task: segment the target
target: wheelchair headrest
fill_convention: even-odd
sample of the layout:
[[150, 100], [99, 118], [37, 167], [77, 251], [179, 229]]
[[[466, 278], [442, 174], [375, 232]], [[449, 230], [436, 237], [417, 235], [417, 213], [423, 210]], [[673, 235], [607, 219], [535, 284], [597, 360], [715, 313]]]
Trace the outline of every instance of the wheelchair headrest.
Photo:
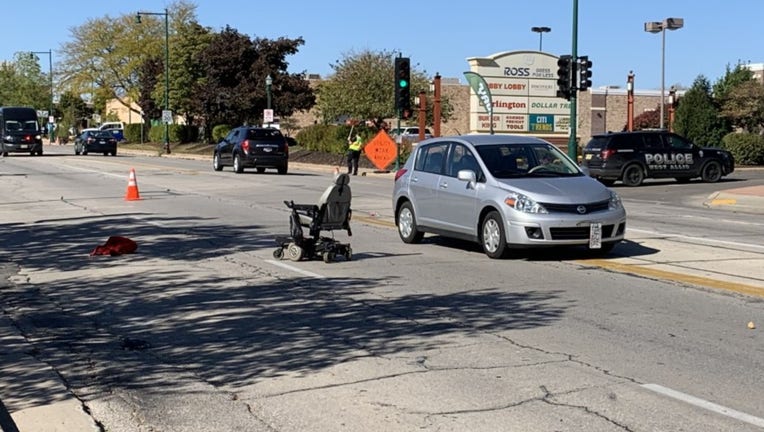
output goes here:
[[342, 186], [349, 184], [350, 178], [348, 174], [342, 173], [335, 176], [334, 183], [335, 185]]

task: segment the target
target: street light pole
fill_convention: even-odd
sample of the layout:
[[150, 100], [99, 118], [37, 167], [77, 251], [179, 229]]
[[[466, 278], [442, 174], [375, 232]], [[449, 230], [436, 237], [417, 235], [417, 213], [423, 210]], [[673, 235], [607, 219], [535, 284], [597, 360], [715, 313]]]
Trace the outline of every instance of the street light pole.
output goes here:
[[164, 12], [138, 12], [135, 19], [136, 23], [141, 23], [141, 15], [151, 15], [162, 16], [164, 17], [165, 37], [165, 45], [164, 49], [165, 59], [165, 70], [164, 103], [163, 122], [165, 123], [164, 134], [164, 149], [167, 155], [171, 153], [169, 138], [169, 122], [165, 120], [165, 113], [170, 112], [169, 105], [169, 16], [168, 9], [165, 8]]
[[54, 86], [53, 81], [52, 54], [52, 49], [47, 51], [32, 51], [31, 53], [32, 55], [37, 54], [48, 54], [49, 58], [49, 73], [50, 89], [49, 116], [53, 115]]
[[683, 18], [667, 18], [660, 22], [646, 22], [644, 25], [644, 31], [652, 33], [661, 33], [662, 42], [661, 43], [661, 84], [660, 107], [660, 129], [664, 129], [665, 83], [665, 30], [676, 30], [683, 27]]
[[535, 32], [539, 33], [539, 51], [542, 51], [542, 43], [543, 33], [550, 32], [552, 28], [546, 26], [538, 27], [535, 26], [531, 28], [531, 32]]
[[[272, 86], [273, 82], [272, 78], [270, 74], [269, 73], [266, 77], [265, 81], [266, 85], [267, 103], [267, 109], [270, 110], [272, 105]], [[268, 124], [269, 128], [270, 126], [270, 121]]]

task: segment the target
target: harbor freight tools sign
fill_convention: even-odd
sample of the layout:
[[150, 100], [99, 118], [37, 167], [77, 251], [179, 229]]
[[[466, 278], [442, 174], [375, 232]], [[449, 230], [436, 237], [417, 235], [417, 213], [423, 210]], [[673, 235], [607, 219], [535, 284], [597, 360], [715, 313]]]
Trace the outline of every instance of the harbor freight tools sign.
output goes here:
[[[474, 133], [525, 133], [543, 137], [565, 136], [569, 135], [570, 113], [570, 102], [556, 96], [557, 84], [557, 63], [558, 57], [538, 51], [501, 52], [485, 58], [472, 57], [467, 59], [471, 72], [481, 77], [491, 97], [492, 113], [483, 108], [484, 99], [477, 92], [470, 97], [470, 131]], [[475, 87], [468, 77], [471, 87]]]

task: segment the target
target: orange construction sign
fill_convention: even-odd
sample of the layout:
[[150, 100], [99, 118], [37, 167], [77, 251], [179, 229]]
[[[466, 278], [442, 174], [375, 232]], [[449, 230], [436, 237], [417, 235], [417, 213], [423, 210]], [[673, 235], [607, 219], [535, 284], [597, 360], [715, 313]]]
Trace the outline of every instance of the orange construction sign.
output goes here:
[[398, 149], [397, 145], [389, 135], [384, 131], [380, 131], [373, 139], [364, 146], [364, 152], [368, 158], [377, 169], [382, 170], [386, 169], [392, 162], [396, 160]]

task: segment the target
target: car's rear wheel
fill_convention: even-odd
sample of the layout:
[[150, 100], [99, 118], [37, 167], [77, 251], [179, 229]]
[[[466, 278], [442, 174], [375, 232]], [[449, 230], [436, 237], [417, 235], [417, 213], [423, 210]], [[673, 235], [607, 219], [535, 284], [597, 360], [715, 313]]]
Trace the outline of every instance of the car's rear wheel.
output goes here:
[[110, 152], [111, 156], [115, 156], [117, 155], [117, 151], [115, 150], [114, 150]]
[[216, 171], [220, 171], [223, 169], [223, 165], [222, 165], [219, 153], [215, 152], [213, 156], [213, 169]]
[[265, 172], [265, 168], [263, 167], [257, 167], [256, 170], [258, 173], [263, 173]]
[[288, 163], [285, 162], [282, 166], [278, 167], [277, 170], [278, 174], [283, 175], [287, 174], [288, 168]]
[[722, 176], [722, 169], [720, 163], [716, 161], [709, 161], [702, 169], [701, 174], [701, 178], [703, 182], [712, 183], [718, 182]]
[[421, 242], [424, 235], [425, 234], [417, 229], [416, 219], [412, 204], [409, 202], [404, 202], [398, 210], [397, 220], [398, 232], [400, 237], [404, 243], [413, 244]]
[[644, 179], [644, 173], [642, 169], [639, 165], [633, 164], [626, 167], [623, 172], [622, 181], [626, 186], [635, 187], [641, 185]]
[[241, 157], [238, 153], [234, 155], [233, 162], [233, 171], [236, 173], [241, 173], [245, 170], [244, 169], [242, 162]]
[[492, 211], [487, 214], [482, 223], [481, 230], [481, 241], [485, 254], [493, 259], [502, 258], [505, 253], [507, 248], [506, 237], [501, 216], [497, 211]]
[[76, 146], [74, 151], [75, 153], [75, 155], [80, 155], [81, 153], [81, 152]]

